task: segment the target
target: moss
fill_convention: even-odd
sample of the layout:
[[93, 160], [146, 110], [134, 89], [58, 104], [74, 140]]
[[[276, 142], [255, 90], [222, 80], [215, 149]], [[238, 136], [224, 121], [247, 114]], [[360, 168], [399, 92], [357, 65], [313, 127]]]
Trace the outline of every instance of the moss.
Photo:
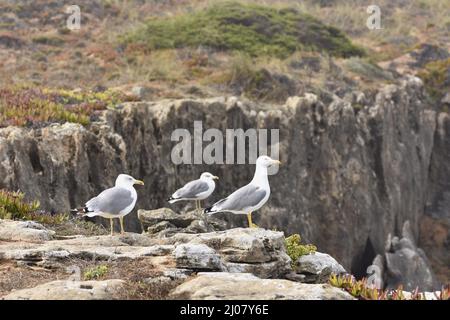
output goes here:
[[104, 265], [100, 265], [98, 266], [97, 266], [90, 268], [84, 272], [84, 276], [83, 274], [85, 280], [96, 280], [101, 278], [105, 276], [108, 272], [108, 266]]
[[318, 20], [308, 15], [291, 8], [287, 8], [279, 10], [266, 6], [233, 2], [226, 2], [213, 5], [204, 10], [168, 18], [154, 18], [148, 21], [145, 26], [123, 36], [121, 42], [145, 47], [149, 50], [167, 49], [204, 46], [218, 50], [227, 50], [244, 52], [252, 56], [268, 55], [285, 58], [297, 50], [306, 50], [325, 51], [332, 55], [341, 57], [360, 56], [365, 53], [362, 49], [352, 44], [346, 36], [336, 28], [324, 25]]
[[300, 256], [316, 253], [317, 247], [311, 244], [303, 245], [301, 243], [301, 238], [299, 234], [293, 234], [285, 239], [285, 242], [287, 253], [293, 262], [290, 263], [295, 264]]

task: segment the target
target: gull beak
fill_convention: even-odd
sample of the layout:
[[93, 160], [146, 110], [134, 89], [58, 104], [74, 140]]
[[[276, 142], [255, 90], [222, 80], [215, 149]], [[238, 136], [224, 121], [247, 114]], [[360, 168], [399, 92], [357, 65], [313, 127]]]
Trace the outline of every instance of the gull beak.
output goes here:
[[277, 160], [273, 160], [273, 163], [276, 164], [281, 165], [282, 164], [281, 161]]
[[135, 179], [134, 184], [143, 185], [144, 185], [144, 181], [140, 180], [136, 180]]
[[219, 180], [219, 177], [217, 176], [213, 176], [212, 179]]

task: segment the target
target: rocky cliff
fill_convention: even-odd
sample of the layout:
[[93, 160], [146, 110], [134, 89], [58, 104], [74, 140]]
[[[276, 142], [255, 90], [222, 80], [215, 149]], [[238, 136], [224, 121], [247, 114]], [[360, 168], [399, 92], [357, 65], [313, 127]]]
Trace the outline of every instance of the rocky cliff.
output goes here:
[[[103, 189], [112, 185], [118, 173], [126, 172], [145, 181], [145, 188], [139, 190], [138, 208], [155, 208], [164, 206], [166, 197], [182, 184], [207, 170], [221, 177], [218, 187], [210, 200], [216, 200], [249, 181], [255, 168], [251, 165], [174, 165], [171, 161], [171, 151], [175, 143], [170, 140], [172, 130], [180, 128], [192, 129], [194, 121], [202, 120], [204, 129], [215, 128], [224, 131], [228, 128], [269, 128], [280, 129], [280, 160], [284, 163], [277, 175], [270, 177], [272, 195], [267, 205], [255, 215], [255, 222], [263, 227], [301, 234], [303, 238], [317, 245], [319, 249], [333, 254], [347, 270], [358, 276], [365, 275], [367, 266], [371, 264], [377, 253], [383, 253], [388, 235], [400, 235], [404, 222], [409, 219], [414, 240], [421, 246], [419, 224], [425, 213], [447, 222], [444, 226], [444, 239], [448, 239], [448, 197], [450, 191], [447, 164], [449, 159], [448, 146], [450, 139], [447, 118], [431, 110], [420, 79], [410, 77], [395, 85], [390, 85], [369, 96], [358, 91], [344, 99], [333, 97], [320, 98], [310, 94], [300, 97], [290, 97], [284, 105], [259, 105], [232, 97], [197, 100], [166, 100], [154, 102], [127, 103], [105, 112], [101, 119], [86, 127], [74, 124], [53, 125], [34, 129], [11, 127], [0, 129], [0, 188], [21, 189], [31, 199], [39, 199], [44, 209], [60, 213], [81, 204]], [[127, 219], [129, 228], [136, 231], [141, 228], [134, 212]], [[244, 219], [230, 219], [230, 224], [237, 225], [244, 223]]]

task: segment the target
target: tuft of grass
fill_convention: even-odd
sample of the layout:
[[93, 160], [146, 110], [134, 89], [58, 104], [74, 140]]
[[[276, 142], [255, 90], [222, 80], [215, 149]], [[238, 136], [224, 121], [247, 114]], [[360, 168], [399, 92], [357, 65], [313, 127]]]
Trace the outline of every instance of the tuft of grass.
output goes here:
[[85, 271], [83, 275], [85, 281], [86, 280], [97, 280], [105, 276], [108, 272], [108, 266], [104, 265], [98, 265], [100, 266], [95, 266]]
[[144, 26], [123, 36], [120, 41], [124, 44], [143, 47], [150, 51], [162, 49], [189, 48], [205, 47], [220, 51], [238, 51], [254, 56], [273, 56], [283, 58], [287, 57], [297, 50], [316, 51], [325, 51], [331, 55], [340, 57], [363, 56], [365, 51], [353, 44], [339, 29], [325, 25], [315, 18], [292, 8], [277, 9], [272, 7], [253, 4], [244, 4], [236, 2], [225, 2], [212, 5], [203, 10], [178, 15], [173, 17], [155, 18], [150, 19]]
[[315, 245], [310, 244], [302, 245], [301, 242], [301, 238], [299, 234], [293, 234], [285, 239], [285, 243], [287, 252], [292, 261], [293, 266], [297, 261], [299, 257], [304, 255], [313, 254], [315, 253], [317, 249]]
[[124, 94], [108, 90], [104, 92], [78, 91], [72, 90], [39, 88], [17, 87], [0, 89], [0, 127], [5, 127], [10, 125], [23, 126], [32, 126], [54, 122], [68, 122], [79, 123], [83, 125], [89, 124], [90, 118], [96, 111], [103, 110], [124, 101], [132, 100], [132, 97], [125, 96]]

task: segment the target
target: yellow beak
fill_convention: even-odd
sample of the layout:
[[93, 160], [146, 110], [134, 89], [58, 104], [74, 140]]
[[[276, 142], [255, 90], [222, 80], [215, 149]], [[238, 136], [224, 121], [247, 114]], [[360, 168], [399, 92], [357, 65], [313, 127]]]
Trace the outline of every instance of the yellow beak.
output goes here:
[[273, 160], [274, 163], [280, 165], [282, 164], [281, 161], [277, 160]]
[[140, 180], [136, 180], [135, 179], [134, 184], [143, 185], [144, 185], [144, 181]]
[[213, 179], [219, 180], [219, 177], [217, 176], [213, 176]]

